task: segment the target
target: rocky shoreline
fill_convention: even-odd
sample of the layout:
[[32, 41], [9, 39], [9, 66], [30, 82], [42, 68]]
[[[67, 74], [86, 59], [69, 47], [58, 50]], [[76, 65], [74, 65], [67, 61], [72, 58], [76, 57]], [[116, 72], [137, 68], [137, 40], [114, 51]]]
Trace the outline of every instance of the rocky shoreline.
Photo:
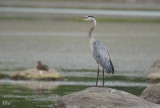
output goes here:
[[95, 87], [91, 87], [84, 90], [66, 95], [58, 99], [54, 102], [54, 108], [160, 108], [160, 105], [156, 104], [153, 103], [145, 100], [141, 98], [124, 91], [108, 88], [104, 87], [106, 88]]
[[160, 82], [160, 58], [158, 59], [151, 65], [147, 78], [147, 82], [150, 83], [156, 83]]
[[140, 96], [141, 97], [138, 97], [134, 95], [124, 91], [108, 88], [91, 87], [81, 91], [73, 93], [63, 96], [55, 101], [54, 104], [54, 108], [160, 108], [160, 82], [159, 84], [160, 78], [160, 59], [157, 59], [152, 65], [149, 73], [147, 77], [147, 82], [152, 83], [152, 86], [150, 83], [150, 86], [145, 89], [144, 90]]
[[[148, 74], [147, 78], [147, 82], [150, 82], [149, 86], [145, 89], [139, 97], [127, 92], [110, 88], [104, 87], [90, 87], [84, 90], [66, 95], [61, 97], [54, 102], [54, 108], [160, 108], [160, 63], [160, 59], [157, 59], [152, 65]], [[48, 71], [42, 70], [38, 70], [36, 68], [32, 69], [29, 69], [22, 71], [13, 72], [8, 75], [4, 74], [5, 73], [0, 72], [0, 78], [7, 78], [17, 80], [21, 79], [24, 80], [28, 80], [32, 79], [37, 80], [61, 80], [63, 79], [60, 73], [53, 69], [49, 69]]]
[[53, 69], [49, 69], [48, 71], [42, 70], [38, 70], [35, 68], [33, 69], [29, 69], [21, 71], [18, 71], [12, 72], [9, 74], [5, 74], [1, 72], [0, 74], [0, 78], [8, 78], [14, 80], [47, 80], [52, 81], [63, 80], [63, 78], [61, 74], [55, 70]]

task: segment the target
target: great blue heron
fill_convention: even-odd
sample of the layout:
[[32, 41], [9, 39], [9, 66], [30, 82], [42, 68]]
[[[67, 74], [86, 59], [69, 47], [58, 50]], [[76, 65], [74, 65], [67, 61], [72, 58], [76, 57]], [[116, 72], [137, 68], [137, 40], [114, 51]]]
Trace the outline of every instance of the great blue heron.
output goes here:
[[36, 66], [37, 70], [43, 70], [48, 71], [49, 70], [48, 66], [41, 63], [41, 61], [36, 62], [38, 63], [37, 68]]
[[89, 33], [89, 42], [92, 53], [93, 56], [96, 61], [98, 66], [97, 74], [96, 87], [98, 83], [99, 71], [99, 65], [102, 66], [103, 70], [103, 88], [104, 86], [104, 69], [109, 75], [110, 73], [114, 74], [114, 67], [110, 56], [108, 51], [102, 43], [101, 41], [97, 40], [95, 40], [92, 34], [93, 31], [96, 26], [96, 19], [92, 16], [87, 16], [84, 18], [75, 18], [78, 20], [88, 21], [92, 21], [93, 22], [93, 26], [90, 28]]

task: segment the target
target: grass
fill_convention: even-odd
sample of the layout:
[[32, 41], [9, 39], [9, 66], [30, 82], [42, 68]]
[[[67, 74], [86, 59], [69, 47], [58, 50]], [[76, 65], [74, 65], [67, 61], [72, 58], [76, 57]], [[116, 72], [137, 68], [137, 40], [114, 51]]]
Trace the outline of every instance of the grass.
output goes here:
[[[128, 23], [160, 23], [160, 19], [158, 18], [147, 18], [149, 19], [145, 18], [97, 18], [95, 19], [99, 22], [110, 22], [123, 23], [127, 22]], [[0, 21], [6, 20], [10, 20], [23, 21], [27, 20], [28, 21], [43, 20], [48, 20], [63, 21], [75, 21], [75, 18], [51, 18], [47, 19], [43, 18], [38, 18], [24, 17], [0, 17]]]
[[[71, 93], [80, 91], [85, 89], [89, 87], [87, 86], [82, 86], [68, 85], [62, 85], [64, 86], [59, 86], [58, 88], [51, 91], [53, 94], [56, 94], [60, 96], [63, 96]], [[135, 95], [139, 96], [145, 88], [146, 87], [118, 87], [114, 86], [116, 87], [108, 87], [111, 88], [124, 91], [128, 92]]]
[[0, 70], [5, 71], [21, 71], [26, 69], [27, 68], [20, 67], [18, 68], [3, 68]]
[[130, 18], [131, 19], [119, 18], [97, 18], [97, 21], [100, 22], [129, 22], [133, 23], [137, 22], [137, 23], [141, 22], [146, 23], [150, 22], [153, 23], [160, 23], [160, 19], [141, 19], [143, 18], [138, 19], [134, 19]]
[[146, 87], [119, 87], [115, 86], [117, 87], [112, 87], [110, 88], [115, 88], [115, 89], [124, 91], [128, 92], [137, 96], [140, 96], [142, 92]]
[[23, 17], [0, 17], [0, 21], [3, 20], [35, 20], [36, 18]]
[[[118, 81], [133, 82], [145, 82], [146, 80], [146, 78], [144, 77], [138, 77], [124, 76], [119, 76], [113, 75], [115, 76], [105, 76], [105, 81]], [[90, 81], [96, 81], [96, 78], [94, 77], [65, 77], [65, 79], [67, 79], [69, 81], [73, 81], [77, 82], [82, 81], [87, 81], [85, 82]], [[102, 80], [102, 78], [100, 75], [99, 80]]]
[[80, 70], [76, 69], [66, 69], [62, 68], [61, 71], [68, 72], [96, 72], [98, 70], [86, 69], [78, 69]]
[[61, 85], [63, 86], [59, 86], [57, 89], [53, 89], [52, 92], [53, 94], [57, 94], [58, 95], [63, 96], [70, 93], [80, 91], [85, 89], [89, 87], [87, 86], [80, 86], [76, 85], [78, 86], [74, 85]]
[[[150, 18], [146, 19], [148, 18], [96, 18], [97, 22], [110, 22], [123, 23], [127, 23], [125, 22], [130, 23], [160, 23], [160, 19], [158, 18], [151, 18], [153, 19]], [[76, 19], [66, 19], [72, 21]]]
[[[105, 80], [108, 81], [120, 81], [135, 82], [144, 82], [146, 81], [146, 77], [135, 76], [131, 76], [117, 75], [107, 75], [109, 76], [105, 76]], [[74, 82], [85, 81], [83, 82], [87, 81], [85, 82], [90, 81], [96, 81], [96, 77], [87, 77], [89, 76], [85, 77], [86, 76], [82, 77], [75, 77], [77, 76], [71, 77], [67, 76], [63, 78], [66, 79], [68, 81], [76, 81]], [[76, 72], [74, 73], [79, 72], [95, 72], [98, 70], [86, 69], [63, 69], [63, 68], [59, 71], [68, 72]], [[20, 68], [12, 68], [14, 69], [7, 68], [3, 68], [2, 71], [21, 71], [27, 69], [22, 67]], [[100, 80], [102, 80], [102, 76], [100, 74], [99, 79]]]

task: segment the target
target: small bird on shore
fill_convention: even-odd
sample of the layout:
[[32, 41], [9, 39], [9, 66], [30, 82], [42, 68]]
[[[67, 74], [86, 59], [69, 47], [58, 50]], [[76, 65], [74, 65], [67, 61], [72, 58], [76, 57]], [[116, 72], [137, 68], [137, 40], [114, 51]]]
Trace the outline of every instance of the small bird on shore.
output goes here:
[[114, 74], [114, 68], [110, 55], [108, 51], [102, 43], [101, 41], [97, 40], [95, 40], [92, 34], [93, 31], [96, 26], [96, 19], [92, 16], [87, 16], [84, 18], [75, 18], [78, 20], [88, 21], [92, 21], [93, 22], [93, 26], [90, 28], [89, 33], [89, 42], [92, 53], [93, 56], [96, 61], [97, 65], [98, 65], [97, 76], [96, 87], [98, 83], [99, 71], [99, 64], [103, 69], [103, 88], [104, 86], [104, 71], [109, 74], [112, 73], [110, 74]]
[[36, 66], [37, 70], [43, 70], [48, 71], [49, 69], [49, 67], [48, 66], [41, 63], [41, 61], [36, 62], [38, 63], [37, 68]]

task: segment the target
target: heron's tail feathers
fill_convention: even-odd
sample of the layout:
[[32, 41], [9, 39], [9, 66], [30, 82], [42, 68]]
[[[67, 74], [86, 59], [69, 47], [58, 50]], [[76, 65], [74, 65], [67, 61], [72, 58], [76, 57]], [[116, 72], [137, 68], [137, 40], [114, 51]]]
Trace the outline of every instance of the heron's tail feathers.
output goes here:
[[111, 69], [112, 67], [112, 72], [110, 73], [114, 74], [114, 67], [112, 61], [110, 59]]
[[108, 66], [104, 66], [104, 70], [109, 74], [114, 74], [114, 68], [113, 64], [111, 60], [109, 60], [109, 65]]

